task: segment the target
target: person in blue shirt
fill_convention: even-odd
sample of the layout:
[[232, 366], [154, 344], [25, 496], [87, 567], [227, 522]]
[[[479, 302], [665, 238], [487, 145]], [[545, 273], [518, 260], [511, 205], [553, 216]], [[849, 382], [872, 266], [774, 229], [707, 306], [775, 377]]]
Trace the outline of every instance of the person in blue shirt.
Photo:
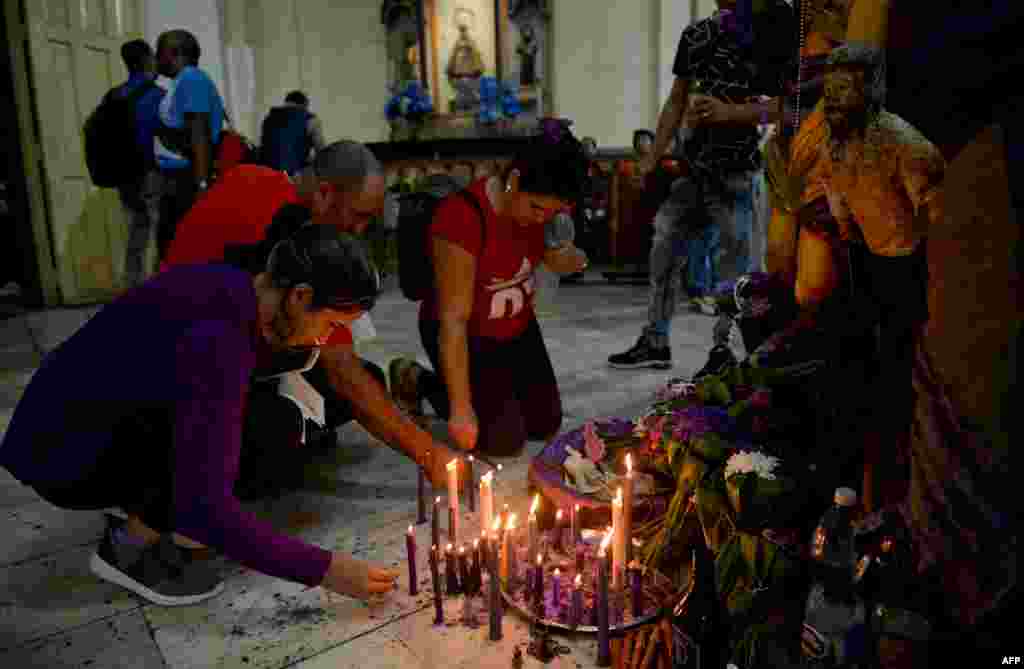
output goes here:
[[284, 105], [272, 108], [262, 123], [261, 150], [262, 162], [267, 166], [294, 176], [309, 164], [312, 152], [319, 152], [326, 144], [320, 119], [309, 110], [309, 98], [300, 91], [293, 91], [286, 96]]
[[[145, 253], [151, 237], [159, 222], [161, 199], [163, 191], [162, 179], [157, 167], [154, 150], [154, 140], [156, 129], [159, 124], [159, 107], [165, 92], [153, 84], [147, 92], [141, 94], [135, 105], [135, 142], [142, 155], [146, 169], [138, 175], [138, 179], [119, 187], [120, 198], [129, 215], [129, 232], [126, 244], [125, 279], [128, 287], [134, 287], [146, 278], [147, 270], [144, 266]], [[155, 81], [155, 55], [151, 46], [144, 40], [134, 40], [123, 44], [120, 54], [129, 73], [129, 79], [117, 89], [119, 95], [128, 96], [141, 87]]]
[[161, 34], [157, 42], [157, 72], [169, 79], [168, 92], [160, 106], [160, 128], [154, 144], [157, 163], [167, 183], [167, 195], [158, 237], [161, 261], [166, 253], [178, 222], [190, 208], [195, 199], [209, 188], [215, 167], [215, 148], [219, 141], [225, 117], [224, 103], [214, 81], [199, 66], [201, 52], [199, 42], [192, 33], [178, 29]]

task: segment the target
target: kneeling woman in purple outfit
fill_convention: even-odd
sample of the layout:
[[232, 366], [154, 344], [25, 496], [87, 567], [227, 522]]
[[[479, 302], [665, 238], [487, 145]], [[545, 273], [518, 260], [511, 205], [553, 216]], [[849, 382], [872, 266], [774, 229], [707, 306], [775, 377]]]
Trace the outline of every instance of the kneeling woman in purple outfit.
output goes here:
[[26, 389], [0, 447], [0, 464], [54, 505], [75, 511], [119, 507], [129, 515], [124, 525], [109, 528], [90, 564], [94, 573], [160, 605], [195, 604], [218, 594], [224, 586], [205, 560], [194, 559], [196, 548], [204, 544], [249, 568], [276, 577], [361, 598], [393, 589], [397, 573], [288, 537], [244, 510], [234, 495], [249, 379], [291, 357], [301, 367], [336, 327], [348, 324], [372, 307], [379, 291], [379, 278], [361, 243], [326, 226], [308, 226], [274, 247], [265, 272], [257, 275], [220, 265], [181, 266], [160, 275], [104, 308], [73, 336], [48, 355]]

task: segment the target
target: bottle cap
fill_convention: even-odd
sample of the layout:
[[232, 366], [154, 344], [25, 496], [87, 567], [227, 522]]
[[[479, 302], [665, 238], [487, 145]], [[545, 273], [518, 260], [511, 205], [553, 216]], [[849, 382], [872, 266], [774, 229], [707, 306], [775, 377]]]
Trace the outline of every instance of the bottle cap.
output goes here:
[[845, 507], [851, 507], [857, 505], [857, 494], [855, 490], [847, 487], [841, 487], [836, 489], [834, 496], [834, 504]]

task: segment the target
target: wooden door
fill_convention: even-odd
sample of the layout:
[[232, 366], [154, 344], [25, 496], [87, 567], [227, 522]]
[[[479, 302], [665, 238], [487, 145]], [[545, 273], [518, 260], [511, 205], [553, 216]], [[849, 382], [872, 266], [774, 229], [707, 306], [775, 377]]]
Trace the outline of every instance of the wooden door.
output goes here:
[[53, 242], [61, 301], [70, 304], [104, 301], [114, 296], [122, 287], [125, 242], [127, 235], [126, 219], [115, 190], [95, 188], [89, 177], [84, 156], [83, 124], [106, 91], [126, 79], [127, 74], [120, 56], [121, 44], [142, 35], [141, 0], [25, 0], [24, 5], [30, 45], [30, 68], [45, 185], [47, 216]]

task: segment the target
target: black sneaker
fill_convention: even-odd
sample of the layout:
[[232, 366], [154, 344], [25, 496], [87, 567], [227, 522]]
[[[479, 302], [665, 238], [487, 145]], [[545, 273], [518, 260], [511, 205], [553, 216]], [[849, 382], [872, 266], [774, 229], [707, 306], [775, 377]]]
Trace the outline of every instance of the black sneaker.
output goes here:
[[651, 345], [649, 335], [645, 332], [639, 338], [634, 346], [626, 352], [609, 356], [608, 361], [610, 366], [619, 369], [627, 369], [650, 368], [663, 370], [672, 368], [671, 347], [655, 347]]
[[224, 588], [224, 584], [208, 560], [195, 560], [190, 556], [193, 552], [175, 545], [170, 534], [163, 535], [157, 543], [147, 546], [135, 546], [116, 541], [113, 536], [114, 527], [112, 523], [106, 531], [97, 551], [91, 558], [90, 569], [99, 578], [121, 586], [152, 603], [163, 606], [176, 606], [197, 604], [220, 594]]
[[708, 360], [702, 368], [693, 376], [693, 380], [697, 380], [706, 376], [715, 375], [719, 374], [728, 369], [737, 365], [737, 361], [731, 350], [727, 347], [723, 345], [716, 345], [710, 350]]

